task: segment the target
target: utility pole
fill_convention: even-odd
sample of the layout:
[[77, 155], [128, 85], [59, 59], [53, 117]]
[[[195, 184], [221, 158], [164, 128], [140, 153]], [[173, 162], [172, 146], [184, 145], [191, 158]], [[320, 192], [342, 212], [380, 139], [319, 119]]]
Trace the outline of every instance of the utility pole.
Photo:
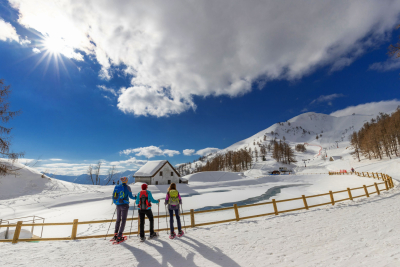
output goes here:
[[305, 165], [306, 168], [306, 161], [308, 160], [303, 160], [303, 161]]
[[327, 151], [326, 153], [327, 149], [328, 148], [323, 148], [325, 152], [325, 157], [327, 157]]

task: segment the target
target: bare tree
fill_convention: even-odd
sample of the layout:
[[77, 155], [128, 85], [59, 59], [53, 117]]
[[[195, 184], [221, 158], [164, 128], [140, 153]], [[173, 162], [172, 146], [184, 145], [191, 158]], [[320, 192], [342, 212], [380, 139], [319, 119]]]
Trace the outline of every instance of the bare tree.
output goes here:
[[116, 173], [116, 166], [114, 165], [112, 165], [108, 171], [107, 179], [106, 180], [106, 184], [104, 185], [108, 185], [115, 175]]
[[[8, 128], [4, 126], [0, 125], [0, 153], [2, 157], [10, 160], [12, 164], [11, 164], [0, 163], [0, 176], [3, 176], [16, 170], [13, 165], [13, 164], [19, 157], [23, 157], [25, 153], [20, 153], [10, 152], [11, 140], [10, 133], [13, 128]], [[5, 85], [3, 79], [0, 79], [0, 118], [3, 124], [7, 123], [16, 116], [20, 115], [20, 111], [10, 111], [10, 104], [8, 98], [11, 92], [10, 87]]]

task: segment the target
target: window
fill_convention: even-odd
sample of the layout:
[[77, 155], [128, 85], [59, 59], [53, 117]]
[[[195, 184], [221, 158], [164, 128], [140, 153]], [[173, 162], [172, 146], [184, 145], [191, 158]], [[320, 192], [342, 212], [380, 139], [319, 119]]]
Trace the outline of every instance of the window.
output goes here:
[[173, 172], [171, 172], [171, 176], [173, 176]]
[[161, 170], [160, 175], [161, 177], [163, 174]]
[[171, 180], [168, 180], [168, 184], [171, 184]]
[[156, 180], [155, 185], [158, 185], [158, 181], [157, 182]]

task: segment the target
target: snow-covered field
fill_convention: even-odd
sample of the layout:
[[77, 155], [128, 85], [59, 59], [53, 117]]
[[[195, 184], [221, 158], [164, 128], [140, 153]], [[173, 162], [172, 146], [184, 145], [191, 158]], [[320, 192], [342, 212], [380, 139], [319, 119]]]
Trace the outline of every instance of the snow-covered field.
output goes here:
[[[107, 241], [101, 239], [91, 240], [45, 242], [33, 243], [19, 243], [15, 245], [0, 243], [3, 266], [41, 266], [45, 265], [62, 266], [111, 266], [117, 261], [119, 266], [288, 266], [400, 266], [400, 228], [398, 227], [400, 203], [400, 191], [397, 187], [393, 190], [372, 197], [343, 202], [333, 206], [326, 206], [309, 210], [213, 226], [190, 229], [184, 237], [170, 241], [165, 232], [157, 239], [140, 243], [137, 237], [133, 237], [121, 245], [113, 246]], [[382, 171], [398, 164], [399, 160], [376, 163], [368, 167], [368, 171]], [[346, 177], [352, 180], [363, 179], [352, 176], [330, 176], [326, 180]], [[400, 177], [392, 174], [396, 180]], [[363, 166], [359, 171], [366, 171]]]
[[[285, 164], [277, 163], [268, 156], [266, 161], [256, 161], [250, 170], [243, 173], [211, 172], [198, 173], [186, 176], [190, 184], [177, 184], [183, 200], [184, 210], [204, 210], [231, 206], [235, 203], [242, 205], [320, 194], [373, 184], [377, 180], [350, 175], [328, 175], [328, 171], [349, 170], [353, 167], [359, 172], [381, 172], [392, 176], [395, 182], [395, 188], [380, 195], [338, 203], [334, 206], [325, 206], [302, 211], [191, 229], [181, 239], [169, 240], [166, 232], [162, 232], [159, 238], [140, 244], [136, 235], [123, 244], [115, 246], [102, 239], [29, 243], [20, 242], [16, 245], [0, 243], [2, 254], [1, 263], [5, 266], [107, 266], [117, 263], [121, 266], [320, 266], [400, 266], [400, 231], [398, 226], [400, 202], [399, 175], [400, 159], [368, 160], [356, 161], [351, 155], [351, 148], [347, 138], [350, 133], [360, 127], [365, 119], [372, 116], [357, 115], [337, 118], [323, 114], [307, 113], [294, 118], [288, 122], [270, 126], [268, 137], [284, 136], [291, 145], [304, 142], [309, 144], [305, 153], [296, 153], [298, 162], [288, 167], [294, 171], [291, 175], [272, 176], [267, 173]], [[34, 215], [45, 218], [46, 222], [71, 222], [75, 219], [86, 221], [110, 219], [116, 207], [110, 203], [113, 186], [93, 186], [76, 184], [49, 178], [30, 168], [22, 168], [19, 176], [8, 176], [0, 178], [0, 220]], [[195, 214], [196, 224], [235, 218], [233, 209], [218, 212]], [[106, 234], [109, 224], [90, 224], [78, 226], [78, 236]], [[70, 237], [72, 226], [49, 226], [44, 228], [43, 237]], [[273, 212], [272, 204], [238, 209], [241, 217]], [[226, 149], [239, 149], [245, 147], [255, 147], [254, 143], [263, 142], [265, 130]], [[168, 185], [150, 185], [154, 198], [164, 200]], [[278, 204], [278, 211], [303, 207], [302, 199]], [[306, 199], [309, 205], [330, 202], [329, 195]], [[335, 156], [335, 161], [321, 160], [321, 148], [327, 148], [328, 157]], [[139, 193], [141, 183], [131, 184], [134, 194]], [[335, 199], [348, 198], [347, 193], [335, 194]], [[166, 220], [162, 218], [159, 222], [160, 228], [166, 228]], [[33, 235], [41, 236], [41, 228], [35, 227]], [[24, 227], [23, 236], [29, 236], [30, 227]], [[353, 196], [365, 194], [363, 190], [354, 190]], [[132, 206], [128, 216], [138, 215]], [[153, 213], [158, 214], [158, 206], [153, 204]], [[0, 228], [0, 239], [4, 238], [4, 228]], [[187, 215], [184, 220], [187, 226], [191, 221]], [[317, 133], [322, 133], [323, 138], [314, 139]], [[165, 214], [162, 203], [159, 214]], [[341, 140], [337, 148], [334, 140]], [[125, 231], [131, 230], [129, 221]], [[136, 230], [138, 224], [134, 223], [132, 231]], [[307, 160], [305, 168], [302, 159]]]

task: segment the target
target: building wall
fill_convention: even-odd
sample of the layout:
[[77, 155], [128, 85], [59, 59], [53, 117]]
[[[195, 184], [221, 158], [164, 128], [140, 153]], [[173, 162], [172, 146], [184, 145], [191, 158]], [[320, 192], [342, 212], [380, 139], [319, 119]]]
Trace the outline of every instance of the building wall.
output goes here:
[[151, 184], [151, 178], [149, 177], [135, 177], [135, 183], [138, 182], [144, 183]]
[[[179, 183], [179, 178], [176, 172], [173, 171], [173, 170], [168, 163], [166, 164], [165, 164], [161, 170], [155, 174], [155, 175], [152, 179], [151, 184], [154, 185], [155, 185], [157, 181], [159, 185], [163, 185], [168, 184], [168, 180], [171, 180], [171, 183]], [[173, 174], [173, 176], [171, 176], [171, 171]], [[162, 172], [162, 175], [159, 174]]]

